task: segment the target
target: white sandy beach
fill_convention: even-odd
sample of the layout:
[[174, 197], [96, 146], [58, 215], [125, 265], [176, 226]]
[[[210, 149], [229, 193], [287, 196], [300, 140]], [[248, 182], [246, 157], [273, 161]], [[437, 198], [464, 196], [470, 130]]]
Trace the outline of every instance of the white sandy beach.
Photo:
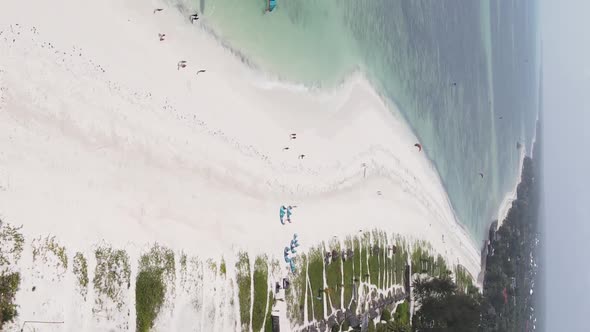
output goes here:
[[[22, 226], [27, 239], [53, 234], [71, 251], [89, 252], [102, 240], [129, 251], [133, 268], [142, 247], [154, 242], [201, 257], [217, 257], [241, 249], [278, 256], [295, 231], [303, 243], [314, 244], [331, 237], [354, 234], [362, 229], [376, 228], [427, 241], [450, 262], [460, 262], [475, 277], [480, 269], [479, 249], [457, 222], [439, 177], [427, 158], [413, 146], [417, 140], [396, 110], [392, 114], [362, 76], [357, 75], [333, 91], [311, 91], [272, 80], [246, 66], [196, 24], [192, 24], [176, 10], [157, 2], [108, 0], [96, 2], [65, 0], [52, 1], [2, 0], [0, 8], [0, 215], [5, 221]], [[46, 304], [24, 291], [18, 297], [22, 321], [43, 311], [56, 319], [80, 308], [68, 300], [67, 291], [57, 288], [46, 290]], [[297, 205], [292, 224], [280, 225], [278, 215], [281, 204]], [[76, 322], [71, 320], [58, 330], [77, 331]], [[85, 330], [105, 330], [88, 320], [84, 324]], [[26, 273], [23, 277], [23, 290], [32, 286]], [[179, 60], [187, 61], [187, 68], [176, 69]], [[24, 255], [25, 266], [30, 267], [30, 256]], [[166, 33], [166, 39], [159, 42], [158, 33]], [[290, 140], [289, 133], [297, 133], [297, 140]], [[360, 164], [367, 163], [365, 178]], [[161, 325], [172, 329], [178, 322]], [[153, 15], [154, 7], [166, 9]], [[207, 72], [196, 75], [200, 68]]]

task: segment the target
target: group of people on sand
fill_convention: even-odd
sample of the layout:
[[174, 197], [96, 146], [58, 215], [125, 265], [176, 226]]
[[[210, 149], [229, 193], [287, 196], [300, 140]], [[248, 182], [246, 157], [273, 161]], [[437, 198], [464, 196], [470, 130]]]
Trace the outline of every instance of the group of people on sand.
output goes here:
[[[177, 70], [179, 70], [182, 68], [186, 68], [187, 66], [187, 62], [186, 60], [182, 60], [178, 62], [177, 66]], [[189, 19], [192, 24], [199, 19], [198, 13], [194, 13], [189, 16]], [[158, 34], [159, 41], [165, 41], [166, 35], [167, 34], [161, 33]], [[155, 14], [164, 10], [163, 8], [157, 8], [152, 12]], [[206, 70], [205, 69], [201, 69], [196, 72], [196, 75], [206, 72]]]
[[[297, 134], [295, 133], [291, 133], [290, 135], [290, 139], [293, 140], [297, 139]], [[305, 158], [305, 154], [300, 154], [298, 157], [298, 159], [303, 159]], [[283, 151], [286, 151], [290, 149], [290, 147], [288, 146], [283, 148]]]
[[291, 216], [293, 212], [293, 209], [297, 207], [298, 206], [292, 206], [290, 205], [286, 207], [283, 204], [280, 208], [280, 221], [282, 225], [286, 225], [285, 224], [284, 218], [286, 214], [286, 218], [287, 222], [291, 223]]

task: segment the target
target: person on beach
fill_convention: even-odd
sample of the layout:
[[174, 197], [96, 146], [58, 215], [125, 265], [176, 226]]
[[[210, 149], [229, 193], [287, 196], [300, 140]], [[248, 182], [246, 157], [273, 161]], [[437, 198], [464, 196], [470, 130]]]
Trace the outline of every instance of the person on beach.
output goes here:
[[290, 218], [292, 214], [292, 207], [290, 206], [288, 206], [286, 212], [287, 210], [287, 220], [290, 224], [291, 222], [291, 218]]
[[155, 14], [157, 12], [163, 11], [163, 8], [157, 8], [155, 9], [154, 9], [153, 13]]
[[167, 35], [160, 33], [158, 34], [159, 38], [160, 41], [164, 41], [165, 40], [165, 36]]
[[190, 18], [189, 16], [191, 23], [195, 23], [193, 22], [199, 19], [198, 14], [199, 13], [195, 13], [195, 14], [190, 15]]
[[181, 68], [185, 68], [187, 65], [187, 61], [183, 60], [182, 60], [178, 62], [177, 66], [177, 70], [179, 70]]
[[282, 225], [285, 225], [284, 220], [285, 212], [286, 210], [284, 206], [281, 206], [280, 209], [280, 220]]
[[303, 154], [299, 155], [299, 159], [303, 159], [305, 156], [306, 155]]
[[290, 138], [292, 139], [296, 139], [296, 133], [291, 133]]

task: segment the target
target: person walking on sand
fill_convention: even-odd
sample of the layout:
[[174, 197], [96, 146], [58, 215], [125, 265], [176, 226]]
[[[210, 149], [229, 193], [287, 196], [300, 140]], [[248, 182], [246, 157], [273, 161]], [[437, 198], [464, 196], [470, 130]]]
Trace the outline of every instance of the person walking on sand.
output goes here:
[[198, 14], [199, 13], [197, 13], [190, 15], [190, 17], [189, 18], [192, 24], [195, 23], [193, 22], [199, 19]]
[[165, 40], [165, 36], [167, 35], [160, 33], [158, 34], [159, 38], [160, 41], [164, 41]]
[[182, 60], [178, 62], [177, 66], [177, 70], [179, 70], [181, 68], [185, 68], [187, 65], [187, 61], [183, 60]]
[[291, 140], [296, 139], [296, 133], [291, 133], [290, 138], [293, 139]]
[[306, 155], [303, 154], [299, 155], [299, 159], [303, 159], [305, 156]]

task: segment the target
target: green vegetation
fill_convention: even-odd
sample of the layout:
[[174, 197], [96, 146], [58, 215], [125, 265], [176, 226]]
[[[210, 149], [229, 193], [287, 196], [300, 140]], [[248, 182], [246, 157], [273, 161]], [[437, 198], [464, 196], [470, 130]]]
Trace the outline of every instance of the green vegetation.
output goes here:
[[179, 261], [180, 267], [181, 272], [182, 270], [186, 271], [187, 267], [187, 257], [186, 253], [182, 252], [181, 252]]
[[491, 228], [489, 236], [490, 243], [487, 254], [483, 290], [483, 296], [481, 330], [485, 332], [500, 331], [524, 331], [531, 320], [535, 319], [536, 310], [530, 310], [535, 305], [534, 294], [529, 293], [535, 286], [537, 245], [539, 241], [538, 234], [539, 180], [538, 168], [529, 157], [525, 157], [520, 182], [517, 189], [517, 199], [513, 202], [505, 220], [497, 231]]
[[88, 290], [88, 285], [89, 281], [88, 274], [88, 265], [86, 259], [81, 252], [77, 252], [74, 257], [73, 264], [73, 272], [77, 279], [80, 292], [85, 301]]
[[[352, 299], [352, 282], [354, 277], [353, 274], [353, 259], [348, 259], [343, 263], [343, 279], [342, 283], [344, 284], [344, 301], [343, 306], [347, 308]], [[348, 236], [345, 241], [345, 249], [353, 250], [353, 242], [352, 237]]]
[[391, 312], [385, 308], [382, 312], [380, 317], [380, 321], [384, 321], [387, 322], [391, 320], [392, 319]]
[[383, 327], [377, 328], [377, 332], [411, 332], [412, 328], [410, 324], [403, 324], [399, 322], [394, 320], [389, 322]]
[[21, 279], [20, 278], [20, 274], [16, 272], [3, 273], [0, 276], [0, 331], [4, 323], [12, 321], [18, 314], [17, 311], [17, 306], [14, 302], [17, 290], [18, 291]]
[[217, 274], [217, 266], [216, 262], [211, 259], [207, 259], [207, 265], [211, 272], [215, 275]]
[[456, 283], [459, 291], [466, 293], [470, 292], [474, 286], [473, 283], [473, 279], [469, 272], [461, 265], [457, 265], [455, 268]]
[[179, 274], [180, 272], [180, 282], [181, 288], [183, 288], [187, 287], [188, 276], [187, 261], [187, 257], [186, 253], [182, 252], [181, 251], [179, 261], [180, 269]]
[[388, 267], [389, 263], [388, 259], [391, 253], [390, 249], [391, 245], [387, 236], [386, 232], [381, 232], [381, 236], [382, 256], [380, 256], [380, 271], [382, 274], [382, 283], [381, 288], [385, 289], [391, 287], [390, 275], [388, 271]]
[[360, 280], [365, 281], [369, 281], [367, 277], [370, 273], [368, 267], [368, 251], [367, 249], [369, 245], [370, 247], [369, 238], [369, 234], [365, 232], [360, 240], [361, 247], [360, 248], [361, 270]]
[[354, 255], [353, 259], [354, 269], [354, 274], [356, 278], [360, 279], [362, 276], [363, 271], [361, 270], [364, 270], [361, 263], [361, 242], [358, 236], [354, 236]]
[[0, 219], [0, 268], [3, 268], [9, 265], [14, 265], [20, 260], [23, 249], [24, 243], [24, 238], [20, 231], [22, 227], [14, 227], [9, 224], [4, 222]]
[[255, 260], [253, 276], [254, 288], [254, 296], [252, 308], [252, 327], [253, 331], [259, 331], [262, 329], [263, 325], [269, 288], [268, 281], [268, 271], [267, 256], [257, 256]]
[[313, 317], [309, 317], [310, 321], [314, 318], [319, 321], [319, 320], [323, 319], [324, 311], [323, 300], [326, 292], [323, 282], [323, 259], [322, 250], [319, 248], [314, 248], [309, 251], [309, 260], [308, 273], [310, 284], [311, 301], [313, 301]]
[[273, 302], [273, 292], [269, 290], [268, 297], [268, 306], [266, 314], [265, 324], [264, 331], [267, 332], [272, 332], [272, 317], [271, 317]]
[[[326, 266], [327, 295], [328, 295], [331, 301], [332, 305], [335, 309], [341, 309], [341, 293], [343, 285], [342, 274], [342, 261], [338, 255], [338, 258], [333, 260], [331, 263]], [[339, 255], [341, 254], [341, 250], [339, 242], [335, 240], [331, 240], [328, 250]]]
[[[296, 269], [297, 273], [291, 279], [291, 288], [286, 292], [287, 312], [290, 321], [295, 322], [299, 324], [303, 324], [304, 312], [303, 312], [305, 301], [307, 266], [307, 257], [304, 253], [300, 253], [296, 259]], [[312, 307], [308, 298], [308, 308]]]
[[431, 253], [432, 250], [429, 244], [428, 246], [424, 241], [420, 241], [419, 243], [415, 243], [413, 249], [411, 256], [412, 272], [415, 273], [424, 273], [432, 276], [441, 278], [445, 276], [451, 274], [442, 256], [440, 254], [435, 258]]
[[410, 306], [407, 300], [397, 305], [394, 315], [394, 321], [395, 321], [402, 325], [408, 325], [409, 327], [410, 321]]
[[224, 278], [225, 278], [227, 270], [225, 261], [222, 256], [220, 264], [220, 275]]
[[142, 332], [147, 332], [152, 328], [157, 317], [164, 303], [166, 292], [174, 290], [175, 272], [175, 261], [173, 251], [155, 244], [148, 253], [141, 256], [139, 263], [139, 271], [136, 278], [136, 287], [135, 291], [136, 307], [136, 330]]
[[241, 331], [249, 331], [250, 321], [251, 286], [250, 262], [247, 252], [240, 252], [238, 255], [238, 260], [236, 264], [236, 279], [238, 286], [238, 293], [240, 313]]
[[142, 332], [146, 332], [151, 329], [164, 301], [165, 293], [165, 285], [162, 279], [162, 271], [154, 268], [148, 268], [139, 272], [136, 279], [136, 289], [135, 293], [137, 314], [136, 319], [136, 330]]
[[379, 281], [379, 271], [380, 265], [379, 260], [379, 256], [382, 252], [382, 249], [380, 247], [379, 237], [375, 231], [373, 234], [374, 244], [371, 246], [369, 243], [368, 250], [369, 255], [367, 265], [368, 263], [368, 269], [369, 277], [370, 283], [380, 288]]
[[23, 251], [24, 242], [24, 238], [20, 231], [21, 227], [14, 227], [0, 220], [0, 332], [5, 323], [12, 321], [18, 314], [17, 310], [18, 306], [14, 303], [16, 294], [20, 286], [21, 277], [19, 272], [14, 271]]
[[40, 257], [44, 263], [55, 264], [54, 267], [59, 270], [58, 275], [61, 279], [61, 276], [67, 271], [68, 263], [68, 258], [66, 252], [65, 247], [60, 245], [56, 240], [54, 236], [50, 237], [48, 236], [45, 238], [40, 237], [32, 241], [33, 261], [35, 261]]
[[403, 284], [403, 279], [405, 267], [407, 259], [407, 253], [405, 243], [399, 239], [397, 239], [396, 244], [397, 249], [393, 259], [394, 263], [395, 277], [395, 284]]
[[350, 328], [347, 320], [344, 320], [344, 321], [341, 326], [341, 331], [348, 331]]
[[97, 294], [95, 302], [98, 308], [94, 311], [101, 311], [105, 304], [103, 298], [105, 296], [116, 304], [118, 310], [120, 310], [125, 302], [125, 298], [121, 288], [125, 286], [130, 289], [130, 272], [129, 257], [125, 250], [115, 250], [108, 246], [102, 246], [95, 250], [96, 266], [93, 281], [94, 288]]
[[466, 294], [459, 291], [449, 275], [442, 278], [417, 278], [414, 282], [414, 295], [416, 300], [420, 305], [419, 309], [414, 315], [412, 319], [412, 327], [416, 330], [423, 330], [427, 329], [455, 331], [460, 332], [467, 332], [476, 331], [479, 327], [481, 295], [477, 292]]

